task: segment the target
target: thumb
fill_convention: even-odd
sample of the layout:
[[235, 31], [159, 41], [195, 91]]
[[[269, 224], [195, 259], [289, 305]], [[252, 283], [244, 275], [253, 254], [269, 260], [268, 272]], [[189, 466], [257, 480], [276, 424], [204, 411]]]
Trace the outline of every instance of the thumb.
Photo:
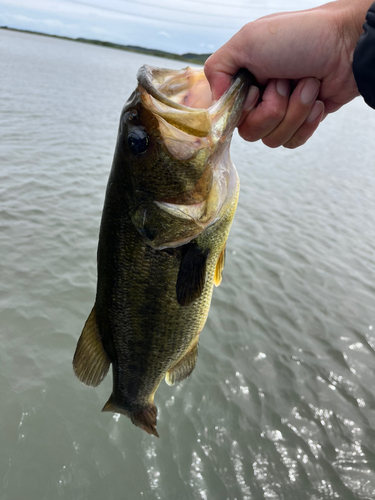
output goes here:
[[236, 60], [236, 56], [231, 55], [233, 54], [229, 42], [220, 48], [205, 61], [204, 71], [211, 88], [213, 100], [219, 99], [224, 92], [229, 88], [232, 78], [238, 71], [241, 67]]

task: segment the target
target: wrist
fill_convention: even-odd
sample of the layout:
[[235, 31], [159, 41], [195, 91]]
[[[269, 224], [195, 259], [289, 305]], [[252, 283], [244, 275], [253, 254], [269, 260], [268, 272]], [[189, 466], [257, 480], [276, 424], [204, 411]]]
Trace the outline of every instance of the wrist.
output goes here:
[[345, 44], [351, 56], [358, 40], [363, 31], [362, 27], [365, 21], [366, 14], [373, 2], [372, 0], [338, 0], [322, 6], [321, 8], [325, 13], [332, 24], [339, 34], [340, 38]]

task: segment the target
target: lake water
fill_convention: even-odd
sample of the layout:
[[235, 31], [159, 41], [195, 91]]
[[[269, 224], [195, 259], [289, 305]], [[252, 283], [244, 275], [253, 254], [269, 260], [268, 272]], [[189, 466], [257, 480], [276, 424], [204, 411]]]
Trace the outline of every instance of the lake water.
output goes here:
[[227, 262], [222, 286], [215, 290], [209, 318], [201, 337], [197, 367], [190, 378], [173, 388], [162, 383], [157, 393], [159, 440], [133, 426], [128, 418], [100, 411], [111, 391], [111, 375], [96, 389], [84, 387], [73, 375], [71, 363], [75, 345], [94, 300], [96, 280], [96, 249], [102, 205], [114, 148], [121, 108], [135, 87], [137, 70], [143, 63], [179, 69], [182, 63], [93, 46], [0, 30], [0, 500], [78, 500], [159, 499], [163, 500], [370, 499], [375, 497], [375, 171], [374, 149], [375, 115], [359, 98], [325, 121], [307, 145], [295, 151], [266, 149], [261, 143], [249, 144], [234, 136], [231, 155], [241, 178], [241, 196], [227, 248]]

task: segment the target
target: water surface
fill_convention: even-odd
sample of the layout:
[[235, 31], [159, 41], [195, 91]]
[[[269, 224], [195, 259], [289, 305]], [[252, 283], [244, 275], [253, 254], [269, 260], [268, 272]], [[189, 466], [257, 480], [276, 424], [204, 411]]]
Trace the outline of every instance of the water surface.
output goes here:
[[240, 202], [227, 247], [227, 261], [222, 285], [215, 290], [209, 318], [201, 338], [197, 367], [189, 379], [171, 389], [163, 381], [157, 393], [159, 441], [134, 427], [128, 419], [100, 411], [111, 391], [110, 375], [97, 390], [88, 388], [76, 381], [70, 366], [77, 339], [94, 301], [96, 278], [96, 249], [102, 204], [116, 139], [120, 110], [135, 86], [137, 69], [144, 63], [179, 68], [178, 62], [32, 35], [0, 31], [0, 395], [0, 500], [25, 500], [198, 499], [370, 499], [375, 497], [375, 224], [375, 165], [373, 151], [375, 115], [359, 98], [326, 120], [306, 146], [295, 151], [268, 149], [261, 144], [249, 144], [234, 136], [231, 153], [241, 178]]

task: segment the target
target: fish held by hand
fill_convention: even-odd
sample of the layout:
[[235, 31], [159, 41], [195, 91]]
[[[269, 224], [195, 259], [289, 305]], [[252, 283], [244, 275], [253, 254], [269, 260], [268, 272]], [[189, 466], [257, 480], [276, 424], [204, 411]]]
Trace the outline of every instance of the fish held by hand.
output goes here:
[[231, 136], [240, 116], [252, 78], [246, 70], [241, 70], [225, 94], [213, 103], [209, 86], [202, 69], [185, 68], [179, 71], [143, 66], [138, 73], [138, 85], [122, 110], [116, 147], [105, 198], [99, 237], [97, 262], [98, 272], [96, 300], [77, 345], [73, 361], [74, 372], [81, 381], [90, 386], [99, 386], [112, 364], [113, 378], [113, 391], [103, 410], [124, 414], [145, 431], [156, 436], [157, 409], [154, 403], [154, 395], [163, 377], [170, 386], [185, 379], [194, 369], [197, 357], [199, 335], [207, 319], [214, 285], [220, 285], [225, 257], [225, 246], [237, 204], [239, 189], [239, 180], [229, 155]]

